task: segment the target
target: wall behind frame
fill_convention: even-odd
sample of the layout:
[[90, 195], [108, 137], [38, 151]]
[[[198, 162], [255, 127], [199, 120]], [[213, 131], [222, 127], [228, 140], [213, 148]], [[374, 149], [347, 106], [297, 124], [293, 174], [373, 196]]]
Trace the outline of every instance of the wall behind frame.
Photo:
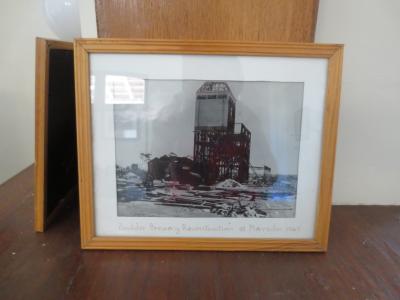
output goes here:
[[46, 23], [42, 9], [42, 2], [37, 0], [32, 1], [14, 0], [0, 0], [0, 34], [1, 38], [0, 47], [0, 184], [33, 163], [34, 159], [34, 108], [35, 86], [35, 36], [57, 39], [56, 35], [52, 32]]
[[316, 35], [316, 42], [336, 42], [345, 44], [343, 74], [341, 108], [339, 123], [337, 154], [334, 187], [334, 204], [400, 204], [399, 188], [400, 184], [400, 33], [400, 1], [396, 0], [334, 0], [321, 0], [320, 4]]

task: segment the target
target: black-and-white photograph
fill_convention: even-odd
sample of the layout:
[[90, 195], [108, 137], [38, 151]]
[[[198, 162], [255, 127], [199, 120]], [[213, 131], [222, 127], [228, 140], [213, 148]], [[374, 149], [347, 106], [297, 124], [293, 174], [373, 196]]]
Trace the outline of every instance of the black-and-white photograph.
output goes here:
[[199, 80], [146, 80], [121, 76], [115, 76], [106, 81], [106, 98], [111, 102], [118, 98], [120, 104], [114, 104], [114, 126], [118, 217], [180, 217], [187, 218], [208, 217], [293, 218], [296, 214], [296, 199], [304, 83], [300, 82], [203, 81]]

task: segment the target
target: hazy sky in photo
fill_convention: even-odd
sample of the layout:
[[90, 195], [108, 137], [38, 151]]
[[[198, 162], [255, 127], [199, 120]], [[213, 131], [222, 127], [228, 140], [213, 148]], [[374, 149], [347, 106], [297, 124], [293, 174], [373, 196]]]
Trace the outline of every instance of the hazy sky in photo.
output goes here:
[[[146, 164], [140, 159], [140, 153], [151, 153], [153, 157], [159, 157], [172, 152], [180, 156], [193, 156], [193, 134], [195, 118], [195, 93], [205, 81], [195, 80], [145, 80], [145, 95], [143, 103], [129, 104], [114, 104], [114, 122], [116, 137], [116, 162], [123, 167], [137, 162], [143, 168]], [[303, 83], [266, 82], [251, 82], [229, 81], [227, 83], [236, 99], [236, 123], [243, 123], [251, 132], [251, 142], [250, 161], [253, 166], [269, 166], [274, 174], [297, 174], [299, 152], [303, 95]]]

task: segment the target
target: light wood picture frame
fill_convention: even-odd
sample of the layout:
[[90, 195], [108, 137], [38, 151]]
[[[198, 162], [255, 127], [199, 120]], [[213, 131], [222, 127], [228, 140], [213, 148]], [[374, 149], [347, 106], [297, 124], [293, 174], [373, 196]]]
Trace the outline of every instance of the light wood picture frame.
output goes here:
[[[128, 40], [120, 39], [77, 39], [74, 44], [78, 156], [81, 233], [81, 245], [83, 249], [145, 249], [168, 250], [211, 250], [234, 251], [309, 251], [318, 252], [327, 251], [331, 208], [331, 203], [340, 94], [343, 51], [343, 45], [332, 45], [297, 43], [276, 43], [205, 41]], [[225, 60], [229, 62], [233, 58], [242, 66], [243, 62], [250, 61], [256, 62], [252, 70], [259, 70], [264, 65], [257, 62], [275, 60], [276, 70], [284, 69], [283, 73], [291, 76], [298, 70], [290, 64], [295, 61], [301, 65], [299, 74], [313, 72], [304, 67], [309, 63], [323, 66], [314, 75], [314, 84], [319, 86], [320, 110], [314, 108], [311, 102], [302, 104], [302, 114], [308, 109], [309, 116], [318, 115], [321, 130], [316, 145], [318, 161], [315, 168], [316, 184], [310, 188], [315, 191], [315, 202], [310, 233], [306, 237], [293, 237], [291, 233], [279, 235], [263, 236], [259, 232], [247, 237], [246, 233], [234, 235], [241, 228], [233, 226], [233, 233], [217, 236], [203, 232], [193, 236], [175, 234], [170, 232], [166, 235], [140, 233], [140, 229], [152, 231], [144, 225], [139, 223], [113, 224], [115, 228], [119, 227], [122, 231], [115, 234], [109, 234], [107, 228], [111, 221], [101, 213], [101, 202], [97, 202], [96, 197], [107, 198], [108, 194], [95, 189], [101, 188], [101, 181], [95, 182], [101, 175], [99, 170], [115, 174], [115, 160], [112, 173], [109, 169], [99, 167], [99, 156], [93, 142], [98, 142], [97, 132], [104, 134], [104, 129], [95, 129], [99, 124], [103, 127], [104, 117], [99, 121], [94, 108], [95, 103], [106, 103], [107, 99], [100, 98], [90, 89], [95, 89], [94, 84], [99, 85], [104, 94], [106, 83], [98, 83], [103, 79], [95, 78], [91, 72], [96, 72], [96, 62], [104, 62], [114, 70], [120, 66], [133, 69], [133, 76], [144, 75], [140, 80], [150, 79], [143, 71], [150, 63], [157, 72], [157, 68], [163, 68], [164, 73], [173, 70], [163, 67], [175, 59], [180, 64], [183, 58], [189, 60], [188, 71], [184, 70], [180, 76], [196, 71], [196, 60], [201, 59], [206, 66], [208, 58], [217, 64]], [[135, 69], [135, 64], [125, 63], [128, 57], [139, 57], [135, 62], [145, 60], [144, 67]], [[159, 227], [155, 226], [155, 230], [172, 228], [168, 222], [173, 221], [170, 218]], [[307, 118], [303, 116], [301, 123], [301, 130], [307, 132]], [[104, 64], [99, 67], [103, 75], [116, 75], [103, 68]], [[229, 221], [234, 223], [238, 220], [246, 225], [246, 218], [236, 218]], [[277, 231], [298, 230], [285, 225]], [[304, 101], [311, 97], [308, 90], [304, 90]], [[235, 69], [251, 73], [246, 66]], [[299, 145], [302, 154], [313, 147], [302, 149]], [[277, 220], [285, 223], [285, 218], [278, 216]], [[145, 93], [150, 93], [148, 84], [144, 89]], [[115, 210], [115, 202], [110, 211], [111, 215]], [[215, 224], [228, 218], [219, 218]], [[214, 79], [214, 82], [220, 82], [225, 79]], [[297, 191], [297, 203], [300, 199]], [[303, 86], [308, 88], [308, 82]], [[126, 228], [129, 233], [123, 233]], [[271, 227], [263, 228], [268, 231]], [[157, 220], [163, 218], [151, 218]]]
[[35, 98], [35, 158], [34, 213], [34, 229], [38, 232], [43, 232], [48, 224], [54, 220], [62, 209], [77, 193], [77, 177], [76, 144], [74, 80], [73, 67], [73, 43], [36, 37], [36, 65]]

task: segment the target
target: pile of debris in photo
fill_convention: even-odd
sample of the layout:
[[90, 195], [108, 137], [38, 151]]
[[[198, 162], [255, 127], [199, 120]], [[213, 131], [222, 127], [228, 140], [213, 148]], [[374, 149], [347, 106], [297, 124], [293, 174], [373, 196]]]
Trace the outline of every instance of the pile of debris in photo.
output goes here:
[[229, 178], [211, 185], [193, 185], [166, 178], [161, 180], [151, 180], [151, 184], [149, 184], [146, 171], [139, 169], [136, 164], [126, 168], [117, 167], [118, 216], [168, 216], [191, 217], [278, 217], [294, 217], [297, 182], [297, 176], [291, 175], [276, 175], [260, 176], [256, 174], [250, 175], [247, 183], [241, 183]]

